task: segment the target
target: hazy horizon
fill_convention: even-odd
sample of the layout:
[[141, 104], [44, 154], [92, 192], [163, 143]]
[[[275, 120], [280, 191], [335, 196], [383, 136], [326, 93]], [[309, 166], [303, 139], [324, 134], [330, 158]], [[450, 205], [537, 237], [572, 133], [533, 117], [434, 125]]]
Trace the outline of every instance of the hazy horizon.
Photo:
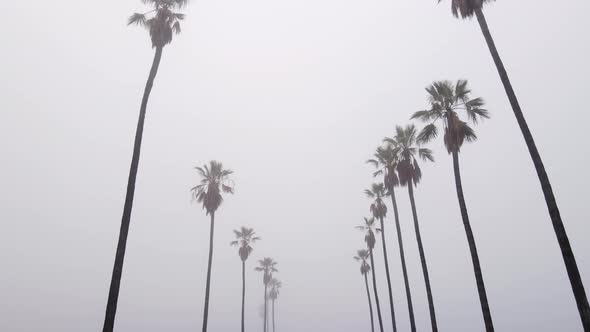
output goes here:
[[[191, 201], [190, 188], [200, 180], [194, 168], [216, 159], [235, 172], [236, 195], [228, 195], [217, 213], [209, 323], [209, 332], [240, 330], [241, 265], [236, 249], [229, 246], [235, 228], [250, 226], [262, 237], [247, 264], [246, 330], [261, 330], [262, 276], [253, 270], [258, 259], [268, 256], [276, 258], [284, 286], [277, 304], [278, 332], [370, 331], [364, 282], [352, 257], [363, 245], [361, 233], [354, 229], [369, 213], [369, 201], [362, 192], [372, 184], [371, 167], [365, 163], [384, 136], [392, 136], [396, 125], [407, 125], [412, 112], [427, 108], [425, 87], [436, 80], [468, 79], [475, 97], [484, 97], [492, 117], [475, 127], [479, 140], [461, 149], [463, 185], [477, 243], [496, 331], [582, 332], [582, 326], [536, 173], [477, 22], [452, 17], [449, 0], [437, 5], [435, 0], [407, 1], [392, 0], [192, 1], [186, 6], [182, 33], [165, 49], [148, 108], [136, 192], [119, 299], [115, 332], [198, 331], [201, 327], [210, 222], [201, 207]], [[140, 101], [153, 56], [148, 34], [142, 28], [125, 26], [128, 15], [147, 9], [139, 0], [91, 2], [3, 1], [2, 36], [0, 150], [3, 154], [0, 176], [0, 265], [0, 331], [88, 332], [101, 330], [115, 253]], [[590, 57], [588, 1], [571, 0], [561, 16], [554, 0], [495, 1], [485, 8], [489, 25], [547, 168], [585, 286], [590, 287], [590, 210], [587, 206], [590, 189], [586, 102]], [[440, 140], [430, 144], [437, 162], [423, 165], [423, 179], [415, 193], [440, 331], [464, 332], [485, 331], [473, 271], [455, 192], [451, 160]], [[397, 194], [418, 331], [428, 331], [431, 325], [406, 189], [399, 187]], [[391, 211], [386, 219], [390, 266], [399, 332], [409, 331], [408, 314]], [[385, 328], [391, 332], [382, 255], [375, 252]]]

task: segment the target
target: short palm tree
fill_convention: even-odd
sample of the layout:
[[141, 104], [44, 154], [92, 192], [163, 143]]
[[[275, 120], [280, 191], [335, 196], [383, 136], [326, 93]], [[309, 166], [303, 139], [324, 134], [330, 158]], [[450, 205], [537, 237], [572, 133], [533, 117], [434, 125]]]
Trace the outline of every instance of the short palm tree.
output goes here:
[[411, 292], [406, 264], [404, 247], [400, 221], [395, 193], [395, 187], [399, 186], [399, 181], [396, 170], [398, 161], [396, 153], [391, 147], [387, 146], [388, 147], [378, 147], [374, 155], [374, 159], [369, 159], [367, 163], [372, 164], [377, 169], [373, 174], [374, 177], [383, 176], [383, 182], [391, 198], [395, 222], [403, 276], [407, 301], [411, 332], [415, 332], [416, 329]]
[[205, 299], [202, 331], [206, 332], [207, 330], [210, 288], [211, 274], [213, 254], [214, 226], [215, 222], [215, 214], [223, 201], [222, 193], [234, 194], [233, 184], [229, 177], [233, 172], [230, 170], [224, 169], [222, 163], [215, 161], [210, 161], [209, 165], [205, 165], [202, 167], [195, 167], [201, 177], [200, 184], [191, 189], [194, 198], [197, 202], [202, 204], [203, 209], [206, 211], [206, 215], [210, 215], [210, 230], [209, 249]]
[[380, 221], [380, 229], [384, 259], [389, 295], [390, 309], [392, 320], [393, 332], [397, 331], [396, 324], [392, 288], [391, 284], [388, 260], [385, 237], [384, 220], [387, 214], [387, 207], [382, 199], [389, 194], [383, 183], [373, 183], [370, 189], [366, 189], [365, 193], [368, 198], [373, 199], [373, 201], [370, 206], [370, 211], [374, 217]]
[[372, 304], [369, 287], [367, 274], [370, 272], [371, 268], [367, 260], [369, 257], [369, 251], [366, 249], [362, 249], [357, 251], [357, 253], [354, 257], [355, 260], [361, 263], [360, 271], [362, 276], [364, 277], [367, 295], [369, 306], [370, 319], [371, 325], [371, 332], [374, 332], [374, 320], [373, 313]]
[[259, 266], [255, 268], [255, 271], [263, 272], [264, 296], [264, 318], [263, 331], [267, 332], [268, 326], [267, 327], [268, 317], [268, 290], [270, 283], [273, 278], [273, 273], [278, 272], [276, 266], [278, 263], [271, 258], [267, 257], [259, 261]]
[[477, 137], [470, 124], [460, 119], [458, 111], [465, 111], [469, 120], [475, 125], [481, 119], [490, 118], [487, 110], [483, 109], [484, 101], [480, 98], [471, 99], [469, 95], [468, 82], [464, 80], [459, 80], [454, 84], [448, 81], [435, 82], [426, 89], [429, 95], [430, 109], [417, 112], [411, 117], [428, 123], [422, 130], [416, 140], [421, 144], [431, 141], [438, 136], [437, 122], [442, 122], [444, 144], [449, 154], [452, 154], [454, 169], [456, 189], [463, 222], [470, 250], [486, 330], [490, 332], [494, 330], [476, 245], [468, 214], [463, 192], [459, 162], [459, 152], [464, 142], [474, 142]]
[[369, 251], [369, 255], [371, 266], [373, 289], [375, 300], [377, 313], [380, 332], [384, 332], [382, 318], [380, 307], [379, 297], [378, 295], [376, 278], [374, 258], [373, 252], [376, 242], [375, 232], [380, 232], [380, 229], [376, 228], [375, 218], [368, 218], [364, 217], [364, 223], [360, 226], [355, 227], [365, 233], [364, 240], [367, 245]]
[[144, 26], [148, 30], [155, 53], [150, 72], [147, 81], [142, 99], [136, 131], [123, 212], [113, 271], [110, 286], [103, 328], [103, 332], [109, 332], [113, 331], [123, 267], [127, 240], [134, 199], [135, 187], [139, 163], [145, 118], [148, 101], [159, 66], [163, 49], [167, 44], [171, 43], [174, 33], [180, 33], [180, 21], [184, 19], [184, 15], [174, 11], [185, 6], [188, 0], [141, 0], [145, 3], [152, 6], [153, 10], [145, 14], [134, 14], [128, 19], [128, 24], [138, 24]]
[[533, 162], [538, 176], [552, 223], [561, 251], [583, 326], [585, 332], [590, 332], [590, 307], [583, 283], [570, 242], [563, 223], [547, 172], [531, 132], [529, 128], [502, 60], [496, 47], [483, 12], [483, 5], [492, 0], [452, 0], [452, 10], [455, 17], [470, 18], [475, 14], [495, 64], [501, 80]]
[[427, 264], [421, 236], [414, 197], [413, 187], [419, 183], [422, 174], [417, 159], [419, 158], [425, 161], [434, 161], [431, 149], [419, 147], [416, 141], [416, 137], [417, 133], [414, 125], [409, 125], [404, 128], [396, 125], [396, 134], [394, 138], [385, 138], [385, 142], [391, 144], [390, 148], [395, 152], [398, 162], [397, 167], [400, 184], [403, 186], [407, 186], [410, 200], [416, 236], [427, 294], [432, 330], [434, 332], [438, 331], [432, 292]]
[[272, 331], [275, 332], [276, 327], [275, 312], [275, 301], [277, 300], [280, 293], [280, 288], [282, 287], [282, 283], [277, 279], [273, 278], [270, 282], [270, 285], [269, 298], [272, 303], [272, 324], [273, 328]]
[[241, 323], [241, 331], [244, 332], [245, 330], [245, 291], [246, 287], [245, 276], [245, 263], [248, 258], [253, 251], [252, 244], [261, 239], [256, 236], [254, 231], [252, 228], [243, 227], [239, 230], [233, 230], [237, 240], [231, 242], [231, 246], [236, 246], [239, 248], [238, 251], [242, 264], [242, 296]]

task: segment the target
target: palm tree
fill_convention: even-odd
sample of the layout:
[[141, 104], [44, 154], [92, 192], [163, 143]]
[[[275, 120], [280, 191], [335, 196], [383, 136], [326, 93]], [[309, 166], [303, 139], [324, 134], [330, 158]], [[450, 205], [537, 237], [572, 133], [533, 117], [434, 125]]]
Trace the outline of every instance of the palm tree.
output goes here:
[[355, 260], [361, 263], [360, 271], [364, 278], [365, 282], [366, 290], [368, 299], [370, 316], [371, 328], [371, 332], [374, 332], [374, 319], [373, 315], [372, 304], [369, 287], [367, 275], [371, 269], [371, 268], [367, 261], [370, 255], [368, 249], [362, 249], [357, 251], [357, 255], [353, 256]]
[[209, 166], [205, 165], [202, 167], [195, 167], [201, 177], [200, 184], [191, 189], [194, 198], [197, 202], [202, 204], [203, 209], [206, 210], [206, 215], [210, 215], [210, 231], [209, 250], [205, 300], [202, 331], [207, 332], [209, 302], [210, 286], [213, 251], [214, 228], [215, 214], [217, 210], [223, 202], [223, 198], [222, 193], [226, 193], [233, 194], [233, 182], [228, 178], [234, 171], [224, 169], [222, 163], [215, 161], [210, 161]]
[[409, 125], [404, 128], [396, 125], [396, 134], [394, 138], [385, 138], [384, 141], [392, 145], [390, 147], [394, 152], [398, 159], [397, 169], [401, 186], [407, 186], [410, 200], [416, 236], [427, 294], [432, 330], [434, 332], [438, 331], [434, 305], [427, 264], [421, 236], [414, 198], [413, 187], [418, 184], [421, 178], [421, 170], [418, 163], [417, 156], [425, 161], [434, 161], [433, 155], [431, 150], [418, 146], [416, 140], [416, 129], [413, 125]]
[[390, 276], [385, 238], [384, 219], [387, 213], [387, 207], [383, 201], [383, 197], [387, 196], [388, 193], [383, 183], [373, 183], [370, 189], [364, 190], [367, 197], [374, 200], [370, 206], [370, 210], [374, 218], [379, 219], [380, 223], [380, 229], [384, 258], [386, 276], [388, 287], [389, 295], [390, 309], [392, 320], [393, 332], [397, 331], [393, 301], [393, 297]]
[[275, 301], [277, 300], [278, 296], [280, 293], [280, 288], [282, 287], [282, 283], [277, 279], [273, 278], [270, 282], [270, 287], [269, 298], [272, 302], [272, 324], [273, 328], [272, 331], [275, 332], [276, 325], [275, 316]]
[[457, 111], [464, 110], [469, 120], [475, 125], [481, 119], [489, 118], [489, 112], [482, 108], [484, 101], [480, 98], [470, 99], [470, 91], [467, 86], [468, 82], [460, 79], [456, 84], [446, 81], [435, 82], [425, 90], [429, 93], [430, 109], [417, 112], [411, 118], [416, 118], [428, 123], [417, 137], [417, 142], [421, 144], [432, 140], [438, 136], [438, 129], [435, 123], [442, 122], [444, 143], [449, 154], [452, 154], [454, 169], [456, 189], [463, 222], [470, 250], [484, 320], [487, 332], [492, 332], [494, 329], [475, 241], [469, 219], [463, 192], [459, 163], [459, 155], [460, 149], [464, 142], [472, 142], [478, 139], [474, 131], [467, 122], [460, 120]]
[[452, 0], [452, 10], [455, 17], [470, 18], [475, 14], [497, 69], [520, 129], [525, 141], [538, 176], [552, 223], [561, 251], [583, 326], [585, 332], [590, 332], [590, 307], [579, 270], [559, 210], [552, 188], [551, 184], [535, 142], [522, 111], [503, 63], [489, 29], [483, 10], [483, 5], [491, 0]]
[[242, 298], [241, 321], [241, 331], [244, 332], [245, 330], [245, 290], [246, 286], [245, 277], [245, 263], [251, 253], [252, 253], [253, 249], [251, 244], [261, 239], [255, 235], [255, 231], [251, 228], [241, 227], [241, 230], [234, 230], [234, 233], [237, 239], [229, 244], [232, 246], [238, 246], [239, 248], [238, 252], [242, 262]]
[[147, 104], [159, 66], [162, 54], [163, 48], [172, 41], [173, 33], [180, 33], [180, 21], [184, 19], [184, 15], [173, 11], [184, 7], [189, 0], [142, 0], [143, 2], [152, 6], [153, 10], [144, 14], [135, 13], [129, 18], [128, 25], [137, 24], [146, 27], [152, 40], [152, 46], [155, 50], [155, 54], [142, 99], [137, 126], [131, 163], [128, 179], [126, 194], [114, 264], [107, 303], [103, 328], [103, 332], [113, 332], [123, 267], [134, 197], [136, 180], [138, 171], [141, 147]]
[[363, 225], [355, 227], [365, 233], [364, 241], [367, 245], [369, 251], [369, 255], [371, 266], [372, 277], [373, 285], [373, 291], [375, 296], [375, 300], [377, 312], [379, 326], [380, 328], [380, 332], [384, 332], [383, 326], [377, 287], [375, 268], [373, 252], [376, 242], [375, 232], [380, 232], [380, 230], [376, 228], [375, 222], [375, 218], [366, 218], [365, 216]]
[[416, 327], [410, 286], [406, 264], [401, 227], [395, 193], [395, 189], [399, 184], [399, 180], [396, 172], [397, 162], [397, 157], [393, 149], [386, 147], [378, 147], [374, 155], [374, 159], [370, 159], [366, 162], [373, 165], [378, 169], [373, 174], [374, 177], [383, 175], [383, 181], [391, 198], [396, 226], [397, 236], [403, 275], [409, 315], [411, 331], [416, 332]]
[[263, 260], [259, 260], [259, 266], [255, 268], [255, 271], [263, 272], [264, 296], [264, 318], [263, 331], [267, 332], [268, 312], [268, 288], [273, 277], [273, 273], [278, 272], [276, 266], [278, 263], [271, 258], [266, 257]]

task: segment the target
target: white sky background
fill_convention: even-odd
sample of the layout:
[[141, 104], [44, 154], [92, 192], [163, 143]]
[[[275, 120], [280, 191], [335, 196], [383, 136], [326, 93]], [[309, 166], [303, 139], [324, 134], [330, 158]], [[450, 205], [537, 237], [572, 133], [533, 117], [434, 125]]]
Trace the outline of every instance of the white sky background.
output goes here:
[[[250, 225], [263, 237], [248, 264], [247, 328], [256, 331], [262, 327], [257, 311], [263, 296], [261, 276], [252, 271], [256, 259], [270, 255], [278, 260], [284, 285], [277, 309], [279, 332], [368, 331], [369, 325], [364, 283], [352, 256], [362, 245], [362, 235], [353, 229], [370, 212], [362, 190], [371, 184], [370, 168], [364, 163], [383, 136], [392, 135], [395, 124], [405, 125], [413, 112], [427, 107], [424, 87], [434, 80], [468, 78], [475, 95], [484, 97], [494, 118], [477, 126], [479, 141], [464, 148], [461, 154], [464, 188], [497, 331], [581, 331], [577, 310], [534, 169], [477, 23], [452, 18], [449, 1], [437, 6], [434, 0], [191, 1], [181, 35], [166, 49], [150, 100], [116, 324], [116, 331], [194, 331], [200, 329], [205, 282], [209, 224], [204, 212], [190, 201], [189, 188], [199, 180], [192, 167], [216, 158], [235, 171], [236, 193], [220, 209], [217, 220], [209, 331], [236, 331], [239, 327], [241, 275], [237, 249], [228, 247], [236, 227]], [[117, 240], [139, 104], [153, 56], [146, 31], [124, 25], [129, 14], [146, 9], [138, 0], [70, 1], [2, 1], [0, 81], [0, 151], [2, 155], [0, 178], [0, 331], [97, 331], [101, 329]], [[590, 287], [590, 230], [587, 122], [587, 92], [589, 75], [588, 0], [568, 1], [567, 9], [548, 0], [499, 1], [485, 8], [489, 23], [547, 167], [586, 287]], [[423, 167], [424, 177], [416, 196], [440, 331], [484, 331], [469, 253], [456, 199], [451, 160], [439, 141], [432, 144], [437, 162]], [[418, 330], [429, 331], [427, 304], [406, 191], [397, 190]], [[399, 331], [410, 330], [392, 216], [387, 217], [389, 253]], [[382, 307], [386, 326], [390, 325], [386, 287], [381, 255], [377, 255]]]

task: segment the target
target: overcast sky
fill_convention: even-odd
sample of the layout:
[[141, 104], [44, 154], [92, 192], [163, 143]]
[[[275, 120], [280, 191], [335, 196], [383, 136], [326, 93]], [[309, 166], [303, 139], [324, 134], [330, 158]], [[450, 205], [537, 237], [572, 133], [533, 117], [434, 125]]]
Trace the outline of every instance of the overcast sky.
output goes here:
[[[435, 80], [468, 78], [474, 95], [483, 97], [493, 117], [476, 128], [480, 140], [463, 148], [461, 155], [464, 188], [497, 331], [582, 331], [578, 313], [534, 168], [476, 21], [461, 21], [451, 17], [449, 1], [437, 6], [435, 0], [251, 0], [191, 1], [187, 8], [182, 34], [166, 47], [149, 105], [115, 330], [123, 332], [195, 331], [200, 328], [205, 284], [209, 223], [200, 207], [191, 203], [189, 188], [200, 179], [193, 167], [217, 159], [235, 171], [236, 194], [226, 199], [217, 216], [209, 329], [213, 332], [235, 331], [239, 329], [241, 274], [237, 249], [229, 247], [233, 229], [250, 225], [262, 238], [248, 263], [247, 329], [260, 330], [259, 308], [263, 294], [261, 276], [253, 271], [255, 260], [269, 255], [278, 260], [283, 289], [277, 305], [278, 332], [369, 331], [365, 286], [352, 255], [363, 246], [361, 233], [353, 229], [368, 213], [369, 202], [361, 192], [373, 182], [366, 160], [384, 136], [392, 135], [396, 124], [405, 125], [413, 112], [427, 107], [424, 87]], [[101, 330], [116, 246], [140, 100], [153, 55], [147, 32], [125, 24], [130, 13], [147, 11], [139, 0], [61, 1], [1, 1], [0, 122], [0, 331], [92, 332]], [[590, 233], [588, 201], [590, 194], [587, 93], [590, 74], [589, 1], [569, 0], [566, 8], [549, 0], [499, 1], [485, 8], [488, 21], [546, 165], [586, 288], [590, 288]], [[484, 331], [470, 257], [456, 199], [451, 160], [439, 140], [432, 144], [437, 163], [423, 166], [424, 176], [416, 197], [440, 330], [456, 332]], [[397, 190], [418, 331], [429, 331], [427, 303], [406, 190]], [[410, 330], [392, 216], [387, 216], [388, 244], [399, 332]], [[385, 326], [389, 326], [382, 256], [376, 255]]]

